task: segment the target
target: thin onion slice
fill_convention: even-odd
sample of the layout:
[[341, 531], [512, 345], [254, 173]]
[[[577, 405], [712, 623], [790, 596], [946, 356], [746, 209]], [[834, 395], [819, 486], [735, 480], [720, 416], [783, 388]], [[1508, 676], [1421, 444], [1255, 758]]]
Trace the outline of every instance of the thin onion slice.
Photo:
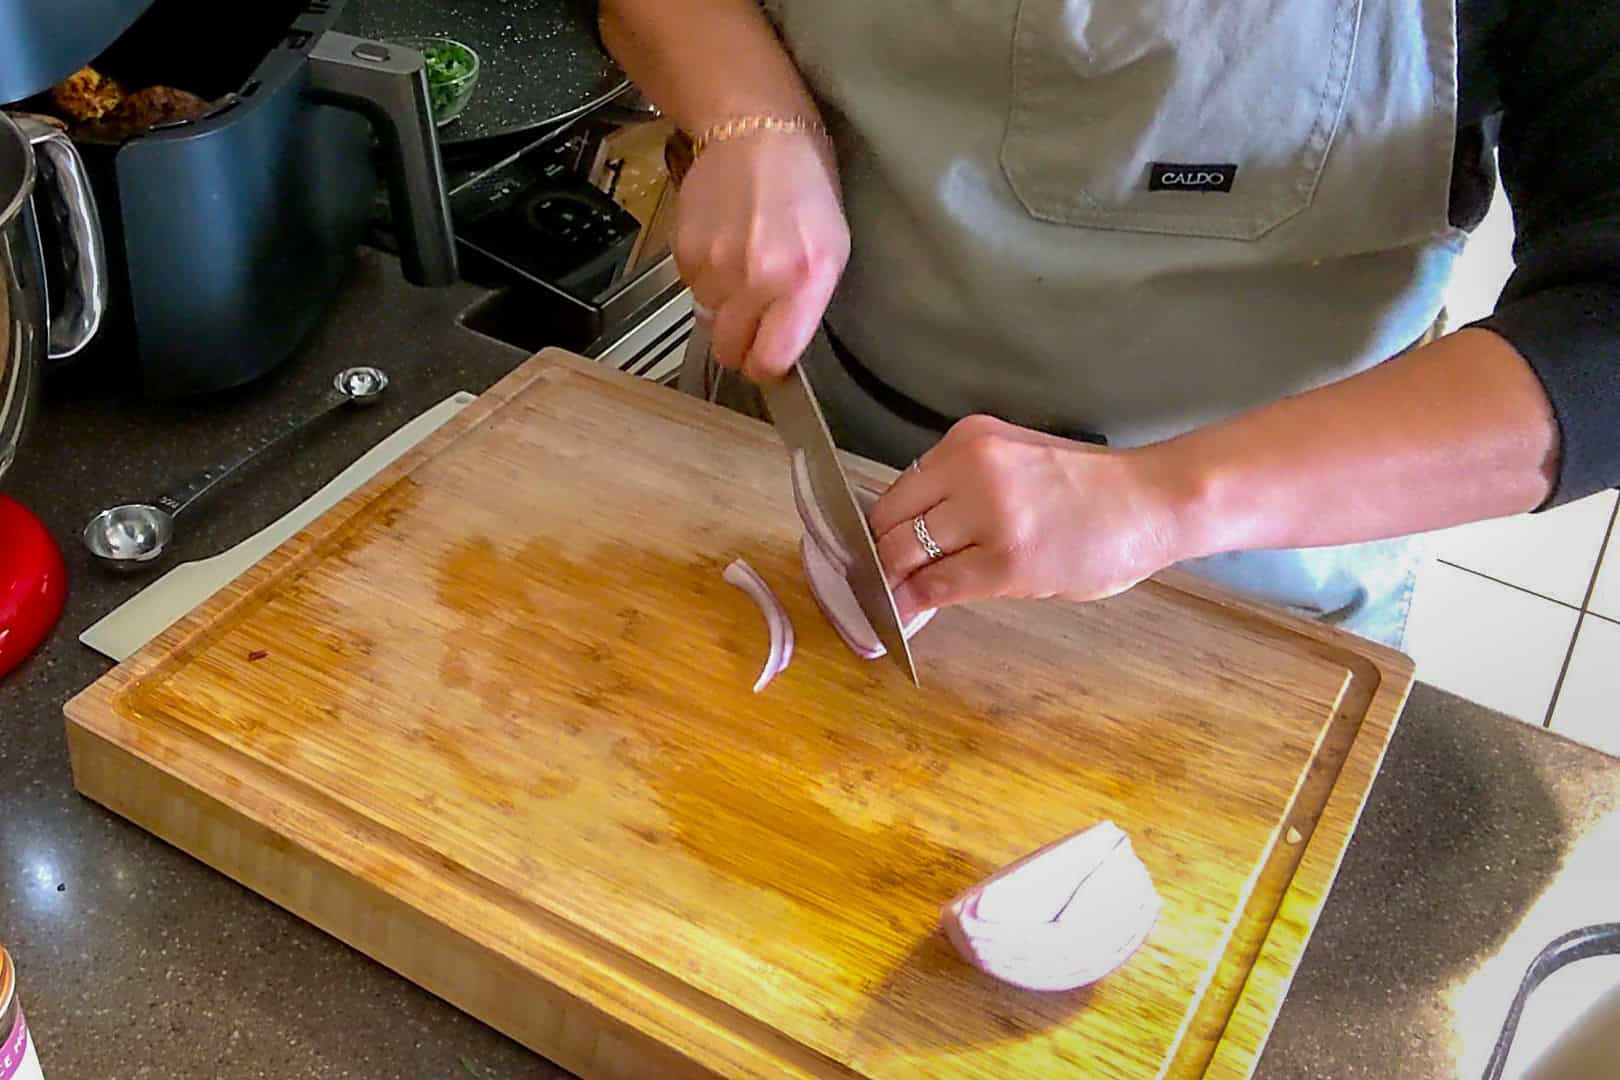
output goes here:
[[810, 590], [818, 606], [839, 636], [852, 651], [866, 660], [884, 656], [885, 650], [855, 598], [846, 578], [827, 552], [807, 533], [801, 540], [801, 556]]
[[932, 620], [937, 611], [934, 607], [915, 614], [912, 618], [903, 628], [904, 637], [909, 640]]
[[1135, 854], [1126, 835], [1113, 823], [1107, 821], [1033, 852], [955, 897], [941, 912], [941, 924], [954, 947], [971, 965], [1014, 986], [1037, 991], [1067, 991], [1097, 981], [1120, 967], [1145, 943], [1163, 907], [1146, 868]]
[[794, 633], [792, 624], [786, 610], [759, 574], [740, 557], [728, 565], [723, 572], [724, 580], [746, 592], [760, 608], [765, 618], [770, 639], [768, 657], [752, 690], [757, 693], [764, 689], [777, 674], [786, 668], [791, 660], [794, 646]]
[[794, 450], [791, 473], [793, 492], [797, 511], [806, 530], [826, 555], [838, 568], [840, 573], [846, 573], [852, 562], [851, 555], [832, 526], [815, 494], [804, 450]]
[[[886, 649], [855, 597], [848, 580], [818, 543], [807, 533], [801, 540], [801, 556], [810, 590], [818, 606], [840, 637], [851, 650], [864, 659], [876, 659], [886, 655]], [[903, 628], [903, 633], [908, 641], [932, 620], [938, 609], [928, 609], [916, 614]]]
[[[807, 580], [818, 606], [848, 647], [863, 659], [876, 659], [886, 655], [886, 649], [856, 600], [847, 578], [853, 559], [831, 524], [815, 493], [804, 451], [796, 450], [793, 455], [791, 473], [795, 505], [805, 530], [800, 549]], [[934, 608], [916, 614], [902, 629], [907, 641], [928, 624], [937, 612]], [[863, 510], [869, 514], [879, 496], [863, 488], [855, 488], [855, 495]]]

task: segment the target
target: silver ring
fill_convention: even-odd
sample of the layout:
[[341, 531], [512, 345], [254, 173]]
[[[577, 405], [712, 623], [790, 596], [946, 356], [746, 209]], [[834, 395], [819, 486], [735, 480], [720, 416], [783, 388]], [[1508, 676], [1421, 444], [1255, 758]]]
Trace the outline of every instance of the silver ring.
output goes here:
[[921, 469], [920, 462], [920, 458], [916, 459], [913, 459], [909, 467], [912, 472], [920, 474]]
[[715, 314], [714, 310], [703, 304], [694, 300], [692, 304], [692, 311], [695, 318], [702, 320], [706, 322], [711, 322], [714, 318]]
[[913, 530], [919, 542], [930, 560], [938, 560], [945, 554], [930, 534], [923, 517], [919, 516], [913, 519]]

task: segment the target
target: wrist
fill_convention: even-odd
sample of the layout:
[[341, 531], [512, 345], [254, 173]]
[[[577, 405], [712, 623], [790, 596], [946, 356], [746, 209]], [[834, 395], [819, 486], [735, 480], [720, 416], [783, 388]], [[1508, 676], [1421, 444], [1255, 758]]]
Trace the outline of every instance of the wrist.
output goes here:
[[746, 161], [752, 154], [768, 150], [772, 144], [785, 145], [797, 144], [812, 151], [819, 165], [841, 198], [841, 185], [833, 143], [825, 128], [814, 114], [759, 113], [746, 115], [730, 114], [731, 118], [691, 129], [679, 128], [666, 149], [666, 162], [676, 182], [680, 183], [702, 155], [739, 155], [735, 160]]
[[731, 115], [708, 124], [689, 134], [694, 160], [710, 147], [723, 142], [779, 136], [807, 136], [821, 144], [830, 146], [830, 137], [820, 118], [812, 112], [783, 113], [766, 111]]
[[1137, 458], [1149, 494], [1148, 498], [1166, 566], [1234, 549], [1239, 543], [1231, 534], [1231, 515], [1223, 511], [1227, 486], [1221, 466], [1206, 455], [1193, 453], [1183, 440], [1175, 439], [1131, 451]]

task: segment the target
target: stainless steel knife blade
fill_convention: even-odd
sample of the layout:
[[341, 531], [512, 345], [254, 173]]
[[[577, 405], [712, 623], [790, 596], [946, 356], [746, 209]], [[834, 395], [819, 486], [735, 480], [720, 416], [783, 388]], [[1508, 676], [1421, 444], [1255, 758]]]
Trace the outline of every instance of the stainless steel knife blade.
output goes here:
[[760, 386], [773, 422], [789, 451], [803, 451], [816, 497], [852, 558], [849, 580], [856, 599], [890, 656], [896, 659], [913, 683], [920, 686], [918, 673], [864, 513], [848, 481], [825, 418], [802, 366], [796, 364], [784, 380]]

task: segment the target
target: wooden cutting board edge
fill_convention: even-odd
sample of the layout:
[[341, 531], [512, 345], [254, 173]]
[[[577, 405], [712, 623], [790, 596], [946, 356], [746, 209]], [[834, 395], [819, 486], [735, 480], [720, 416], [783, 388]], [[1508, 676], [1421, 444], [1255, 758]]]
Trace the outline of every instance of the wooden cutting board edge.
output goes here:
[[[312, 852], [300, 850], [247, 813], [186, 786], [158, 763], [133, 754], [98, 731], [96, 722], [126, 688], [183, 659], [197, 638], [264, 587], [299, 569], [379, 497], [535, 383], [578, 373], [642, 390], [641, 381], [562, 350], [548, 348], [513, 370], [450, 422], [143, 648], [70, 700], [64, 708], [75, 787], [89, 797], [261, 894], [263, 874], [253, 872], [256, 859], [279, 858], [296, 861], [302, 880], [322, 883], [304, 896], [265, 896], [574, 1072], [590, 1076], [707, 1075], [724, 1059], [736, 1067], [738, 1050], [754, 1050], [690, 1012], [707, 1031], [701, 1038], [659, 1039], [642, 1029], [651, 1016], [620, 1016], [607, 1000], [582, 1001], [572, 988], [535, 985], [532, 975], [489, 945], [451, 936], [424, 914]], [[1237, 1000], [1225, 1017], [1191, 1017], [1163, 1075], [1250, 1076], [1343, 857], [1413, 681], [1413, 661], [1395, 650], [1232, 594], [1191, 575], [1170, 569], [1140, 586], [1186, 593], [1272, 635], [1284, 627], [1308, 650], [1343, 664], [1352, 674], [1344, 702], [1324, 738], [1342, 744], [1342, 753], [1320, 753], [1315, 783], [1329, 790], [1317, 813], [1290, 821], [1303, 835], [1301, 845], [1276, 844], [1233, 934], [1264, 933], [1252, 967], [1212, 972], [1211, 983], [1241, 983]], [[854, 1075], [838, 1063], [779, 1042], [756, 1075]], [[852, 478], [881, 489], [897, 474], [887, 466], [845, 455]], [[149, 770], [167, 793], [159, 805], [140, 805], [129, 771]], [[762, 422], [716, 409], [713, 423], [753, 432]], [[543, 1000], [547, 1008], [514, 1008], [513, 980]], [[441, 945], [428, 956], [389, 943], [436, 937]], [[415, 925], [403, 938], [379, 933], [378, 922]], [[1308, 809], [1312, 775], [1308, 773], [1294, 802]], [[470, 988], [465, 983], [477, 971], [501, 972]], [[720, 1059], [711, 1055], [715, 1038], [728, 1045]], [[375, 919], [352, 919], [354, 911], [376, 911]]]
[[[1247, 1077], [1252, 1074], [1344, 857], [1414, 681], [1414, 661], [1396, 650], [1234, 595], [1183, 572], [1170, 570], [1154, 576], [1148, 587], [1168, 587], [1219, 606], [1238, 617], [1292, 630], [1310, 650], [1344, 663], [1352, 674], [1333, 720], [1295, 796], [1287, 822], [1301, 833], [1301, 844], [1291, 845], [1279, 836], [1232, 934], [1260, 936], [1258, 950], [1228, 949], [1211, 983], [1241, 983], [1235, 1002], [1225, 1016], [1206, 1016], [1202, 1005], [1226, 999], [1207, 992], [1164, 1071], [1163, 1076]], [[1248, 953], [1253, 964], [1232, 969], [1227, 963]]]
[[[330, 853], [300, 846], [258, 819], [260, 815], [206, 794], [171, 771], [85, 728], [69, 725], [69, 742], [75, 785], [88, 798], [578, 1076], [630, 1080], [651, 1076], [682, 1078], [715, 1076], [701, 1055], [681, 1052], [691, 1033], [668, 1026], [667, 1018], [687, 1015], [678, 1002], [665, 1002], [662, 1010], [628, 1011], [608, 996], [585, 993], [575, 978], [567, 984], [543, 979], [511, 958], [496, 941], [450, 932], [428, 912], [340, 865]], [[796, 1047], [766, 1045], [777, 1054], [758, 1053], [752, 1067], [737, 1075], [813, 1078], [839, 1074], [832, 1069], [786, 1069]], [[734, 1039], [727, 1061], [746, 1060], [758, 1045]], [[726, 1039], [727, 1030], [709, 1025], [708, 1038]], [[643, 1003], [650, 998], [644, 987], [637, 989]]]

